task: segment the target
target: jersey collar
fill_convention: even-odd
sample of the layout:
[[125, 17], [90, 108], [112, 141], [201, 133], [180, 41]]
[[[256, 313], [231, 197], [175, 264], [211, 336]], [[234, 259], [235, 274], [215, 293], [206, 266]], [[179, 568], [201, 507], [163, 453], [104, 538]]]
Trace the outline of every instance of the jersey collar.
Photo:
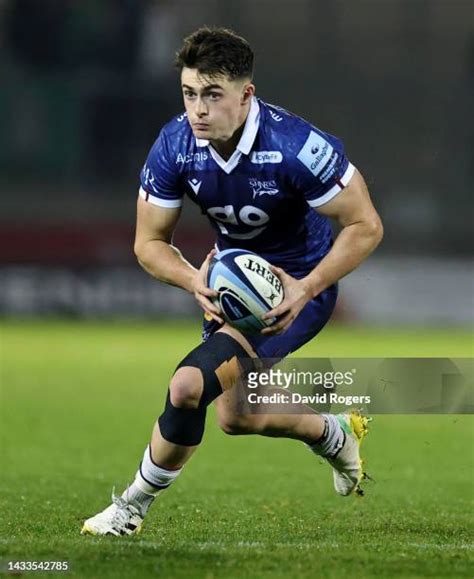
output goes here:
[[199, 147], [209, 147], [211, 154], [216, 162], [226, 173], [230, 173], [237, 165], [242, 154], [248, 155], [255, 141], [259, 126], [260, 109], [257, 98], [253, 97], [248, 115], [245, 124], [243, 132], [235, 151], [229, 159], [225, 161], [210, 144], [209, 140], [196, 138], [196, 145]]

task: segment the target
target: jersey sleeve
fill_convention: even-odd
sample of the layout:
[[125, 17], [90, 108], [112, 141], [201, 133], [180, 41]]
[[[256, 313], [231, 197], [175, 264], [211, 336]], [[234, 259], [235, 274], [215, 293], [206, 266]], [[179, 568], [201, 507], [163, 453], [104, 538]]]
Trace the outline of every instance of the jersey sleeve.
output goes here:
[[296, 184], [299, 190], [303, 192], [306, 200], [311, 207], [318, 207], [328, 202], [347, 186], [355, 171], [355, 167], [350, 163], [345, 154], [342, 142], [337, 138], [312, 128], [297, 155]]
[[151, 149], [145, 164], [140, 174], [141, 185], [139, 191], [140, 196], [149, 202], [155, 205], [167, 208], [176, 208], [182, 206], [182, 193], [178, 184], [179, 178], [179, 173], [172, 162], [165, 132], [162, 130], [158, 138]]

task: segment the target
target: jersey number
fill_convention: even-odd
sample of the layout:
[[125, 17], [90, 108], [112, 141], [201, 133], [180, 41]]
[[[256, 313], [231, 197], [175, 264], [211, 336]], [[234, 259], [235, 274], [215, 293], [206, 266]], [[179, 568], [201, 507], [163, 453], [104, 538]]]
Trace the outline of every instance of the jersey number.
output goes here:
[[[237, 218], [233, 205], [227, 205], [222, 207], [212, 207], [207, 210], [208, 214], [216, 221], [222, 234], [235, 239], [251, 239], [259, 235], [265, 228], [270, 218], [265, 212], [258, 208], [250, 205], [247, 205], [241, 208]], [[241, 225], [242, 223], [253, 228], [253, 230], [247, 233], [230, 233], [224, 224]]]

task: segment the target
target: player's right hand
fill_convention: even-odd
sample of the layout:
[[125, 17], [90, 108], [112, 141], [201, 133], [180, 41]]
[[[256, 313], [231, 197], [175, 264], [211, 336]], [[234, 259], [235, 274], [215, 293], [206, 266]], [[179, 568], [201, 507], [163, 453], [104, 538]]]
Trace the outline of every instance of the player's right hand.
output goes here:
[[209, 265], [212, 258], [217, 252], [214, 248], [207, 256], [200, 268], [196, 273], [192, 285], [192, 290], [199, 305], [211, 318], [221, 324], [225, 322], [220, 316], [221, 312], [219, 307], [214, 303], [212, 302], [212, 298], [218, 297], [218, 292], [209, 288], [207, 285], [207, 274]]

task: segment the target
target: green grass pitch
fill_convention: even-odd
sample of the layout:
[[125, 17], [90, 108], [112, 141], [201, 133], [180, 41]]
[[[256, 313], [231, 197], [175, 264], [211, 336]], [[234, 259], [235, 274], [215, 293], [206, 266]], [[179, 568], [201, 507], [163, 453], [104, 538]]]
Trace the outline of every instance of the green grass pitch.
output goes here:
[[[141, 323], [5, 322], [2, 326], [1, 405], [1, 560], [69, 560], [71, 576], [88, 577], [231, 578], [370, 577], [473, 577], [474, 569], [471, 546], [474, 457], [471, 449], [474, 439], [473, 421], [471, 416], [377, 416], [364, 446], [367, 468], [377, 482], [367, 484], [365, 498], [340, 498], [333, 492], [330, 468], [311, 455], [300, 442], [253, 437], [228, 437], [217, 429], [213, 409], [209, 413], [204, 442], [175, 485], [153, 505], [140, 536], [124, 539], [79, 536], [82, 520], [108, 505], [113, 484], [120, 492], [133, 475], [156, 416], [161, 412], [170, 373], [185, 353], [199, 341], [199, 324]], [[470, 333], [457, 330], [354, 329], [332, 325], [299, 353], [306, 356], [437, 356], [460, 357], [473, 355]]]

